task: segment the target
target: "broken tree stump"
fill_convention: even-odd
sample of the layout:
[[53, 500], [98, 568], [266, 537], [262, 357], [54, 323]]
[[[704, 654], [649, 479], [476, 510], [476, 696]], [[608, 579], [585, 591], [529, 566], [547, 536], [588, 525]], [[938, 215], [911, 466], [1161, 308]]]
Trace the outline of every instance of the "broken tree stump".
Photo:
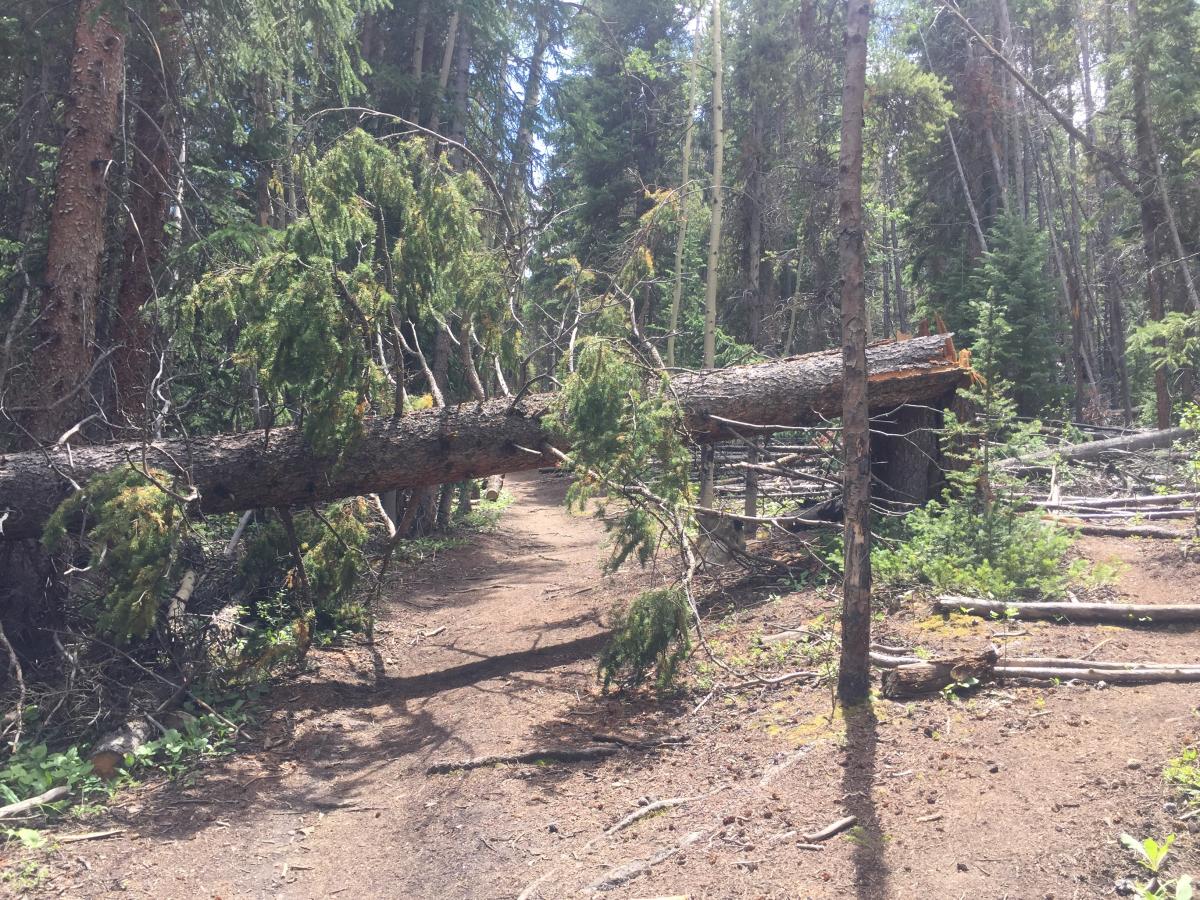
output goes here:
[[990, 647], [982, 651], [964, 655], [901, 665], [884, 671], [882, 678], [883, 695], [892, 699], [935, 692], [952, 685], [965, 683], [972, 679], [982, 681], [991, 676], [997, 662], [997, 652]]

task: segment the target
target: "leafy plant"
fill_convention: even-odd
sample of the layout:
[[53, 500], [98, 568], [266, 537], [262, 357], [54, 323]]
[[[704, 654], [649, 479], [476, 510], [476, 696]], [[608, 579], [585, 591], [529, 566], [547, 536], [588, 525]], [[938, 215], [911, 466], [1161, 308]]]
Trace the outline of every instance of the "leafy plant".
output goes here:
[[1149, 837], [1140, 841], [1127, 833], [1123, 833], [1120, 837], [1121, 843], [1133, 853], [1139, 865], [1151, 873], [1157, 875], [1162, 869], [1176, 839], [1176, 834], [1170, 834], [1161, 842]]
[[1179, 788], [1188, 806], [1200, 808], [1200, 750], [1196, 747], [1184, 748], [1180, 755], [1168, 762], [1162, 775], [1167, 782]]

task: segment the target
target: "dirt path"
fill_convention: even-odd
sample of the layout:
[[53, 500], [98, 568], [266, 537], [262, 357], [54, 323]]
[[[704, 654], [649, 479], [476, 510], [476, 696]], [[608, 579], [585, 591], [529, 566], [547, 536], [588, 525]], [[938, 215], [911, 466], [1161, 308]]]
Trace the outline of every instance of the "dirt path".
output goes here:
[[[517, 500], [495, 531], [443, 555], [393, 592], [374, 654], [364, 647], [318, 653], [318, 670], [275, 692], [270, 718], [238, 756], [199, 772], [193, 783], [155, 785], [121, 798], [111, 815], [126, 834], [57, 851], [40, 894], [71, 897], [280, 897], [515, 898], [530, 884], [529, 898], [575, 897], [609, 879], [611, 897], [942, 898], [1087, 898], [1112, 895], [1114, 881], [1134, 871], [1115, 842], [1122, 830], [1145, 836], [1184, 833], [1176, 851], [1185, 870], [1197, 870], [1196, 837], [1174, 821], [1160, 774], [1163, 762], [1200, 736], [1200, 692], [1194, 684], [1129, 688], [1000, 686], [956, 705], [937, 697], [911, 704], [875, 703], [873, 711], [830, 719], [828, 688], [803, 685], [718, 697], [693, 714], [694, 697], [672, 704], [598, 696], [594, 656], [604, 642], [601, 615], [646, 576], [600, 577], [600, 524], [562, 510], [563, 480], [529, 476], [509, 481]], [[1029, 623], [1013, 652], [1075, 656], [1105, 640], [1104, 658], [1173, 660], [1200, 656], [1197, 633]], [[752, 657], [758, 633], [827, 620], [833, 611], [828, 593], [771, 588], [743, 590], [709, 635], [733, 657]], [[1088, 541], [1082, 549], [1094, 558], [1121, 557], [1128, 565], [1120, 586], [1128, 597], [1147, 602], [1185, 602], [1200, 595], [1200, 565], [1179, 562], [1178, 553], [1132, 542]], [[632, 736], [683, 735], [684, 746], [625, 749], [602, 761], [488, 767], [443, 775], [425, 774], [432, 761], [592, 743], [594, 734]], [[933, 618], [914, 606], [886, 619], [886, 636], [933, 650], [989, 639], [994, 623]], [[604, 829], [651, 799], [694, 798], [609, 837]], [[850, 812], [860, 827], [813, 850], [801, 836]], [[782, 665], [806, 666], [803, 646]], [[633, 864], [668, 854], [642, 871]]]

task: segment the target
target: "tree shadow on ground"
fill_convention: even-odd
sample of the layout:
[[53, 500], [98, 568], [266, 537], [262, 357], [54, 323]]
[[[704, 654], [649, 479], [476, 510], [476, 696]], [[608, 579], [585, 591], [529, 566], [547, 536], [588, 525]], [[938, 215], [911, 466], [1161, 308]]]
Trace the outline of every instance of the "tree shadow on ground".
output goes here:
[[874, 799], [875, 784], [877, 776], [878, 721], [871, 701], [844, 708], [846, 735], [842, 787], [847, 814], [856, 816], [857, 824], [849, 836], [854, 845], [852, 854], [856, 895], [863, 900], [880, 900], [889, 896], [889, 875], [886, 857], [886, 838], [881, 829]]

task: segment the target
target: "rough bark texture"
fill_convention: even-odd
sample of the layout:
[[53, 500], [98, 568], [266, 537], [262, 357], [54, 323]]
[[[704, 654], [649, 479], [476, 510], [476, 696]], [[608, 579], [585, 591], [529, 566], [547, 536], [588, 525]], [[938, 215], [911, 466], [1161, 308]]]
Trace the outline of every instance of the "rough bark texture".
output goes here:
[[31, 415], [28, 428], [35, 439], [53, 441], [79, 420], [86, 391], [82, 388], [93, 367], [97, 309], [108, 193], [105, 184], [111, 169], [124, 55], [123, 35], [114, 27], [102, 0], [80, 0], [65, 113], [66, 132], [59, 156], [47, 248], [47, 282], [37, 329], [39, 350], [32, 356], [31, 387], [36, 393], [33, 405], [41, 407]]
[[890, 698], [899, 698], [938, 691], [951, 685], [966, 683], [970, 678], [982, 681], [991, 675], [997, 660], [997, 654], [995, 648], [989, 648], [981, 652], [949, 658], [908, 664], [884, 671], [882, 678], [883, 696]]
[[863, 127], [867, 40], [871, 11], [871, 0], [847, 0], [845, 46], [846, 51], [839, 170], [839, 251], [843, 281], [841, 308], [843, 353], [844, 533], [844, 569], [841, 658], [837, 694], [846, 704], [866, 699], [870, 686], [869, 656], [871, 571], [870, 562], [870, 515], [869, 384], [867, 360], [867, 311], [865, 295], [865, 252], [862, 205]]
[[[557, 463], [553, 457], [537, 452], [543, 441], [561, 449], [567, 445], [542, 424], [551, 409], [553, 394], [528, 395], [515, 410], [506, 399], [422, 411], [404, 417], [366, 420], [362, 434], [338, 460], [317, 456], [295, 428], [179, 440], [49, 450], [0, 456], [0, 512], [4, 538], [38, 536], [45, 519], [72, 487], [66, 476], [81, 484], [94, 474], [129, 462], [180, 474], [181, 466], [201, 496], [199, 507], [209, 513], [307, 503], [525, 470]], [[841, 414], [841, 358], [838, 350], [761, 364], [677, 375], [672, 382], [686, 413], [686, 426], [702, 440], [730, 436], [730, 421], [750, 423], [752, 433], [821, 424]], [[967, 370], [958, 364], [946, 335], [880, 343], [868, 351], [873, 410], [889, 411], [906, 402], [940, 404], [966, 381]]]

